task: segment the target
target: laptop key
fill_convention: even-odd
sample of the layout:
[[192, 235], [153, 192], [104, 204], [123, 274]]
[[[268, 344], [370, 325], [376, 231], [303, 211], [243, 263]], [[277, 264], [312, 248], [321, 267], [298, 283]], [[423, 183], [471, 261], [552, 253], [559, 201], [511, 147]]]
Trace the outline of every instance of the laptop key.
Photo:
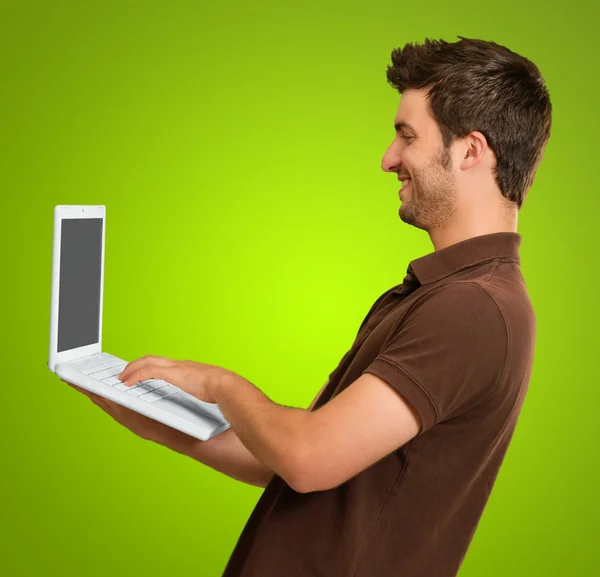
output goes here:
[[109, 369], [116, 366], [121, 365], [125, 366], [122, 361], [117, 359], [112, 360], [107, 362], [100, 363], [94, 366], [86, 368], [81, 371], [84, 374], [88, 375], [94, 372], [100, 371], [102, 370]]
[[175, 387], [168, 385], [163, 387], [154, 391], [153, 390], [153, 394], [158, 396], [158, 398], [165, 398], [179, 391], [179, 389]]
[[131, 387], [128, 392], [133, 395], [135, 396], [139, 396], [152, 391], [150, 390], [153, 390], [144, 385], [140, 385], [140, 386]]
[[157, 395], [153, 392], [149, 392], [139, 397], [141, 399], [148, 402], [152, 402], [161, 398], [163, 398], [161, 396]]
[[157, 390], [164, 387], [168, 385], [167, 381], [163, 381], [158, 379], [150, 379], [148, 380], [143, 382], [153, 388], [153, 390]]
[[89, 375], [96, 379], [101, 380], [114, 376], [113, 371], [109, 370], [100, 370], [102, 371], [92, 373]]

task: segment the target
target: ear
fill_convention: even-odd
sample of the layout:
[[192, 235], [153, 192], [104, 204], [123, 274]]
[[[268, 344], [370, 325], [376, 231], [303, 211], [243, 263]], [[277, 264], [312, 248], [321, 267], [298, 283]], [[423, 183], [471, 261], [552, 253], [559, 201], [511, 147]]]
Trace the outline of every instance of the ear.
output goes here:
[[483, 161], [488, 155], [488, 151], [492, 152], [488, 145], [487, 140], [481, 132], [477, 131], [473, 131], [463, 139], [462, 152], [462, 156], [460, 164], [460, 168], [464, 170], [472, 168]]

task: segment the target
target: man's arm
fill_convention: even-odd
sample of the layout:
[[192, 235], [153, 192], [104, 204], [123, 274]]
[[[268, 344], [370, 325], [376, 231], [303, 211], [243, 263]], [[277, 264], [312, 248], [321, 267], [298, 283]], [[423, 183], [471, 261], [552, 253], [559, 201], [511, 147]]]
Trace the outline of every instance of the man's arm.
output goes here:
[[[187, 360], [180, 361], [151, 355], [132, 361], [118, 377], [127, 386], [151, 378], [163, 379], [208, 402], [217, 403], [243, 446], [264, 466], [286, 482], [292, 489], [302, 493], [333, 488], [369, 467], [416, 436], [422, 428], [421, 417], [427, 418], [426, 427], [431, 427], [438, 417], [433, 410], [430, 398], [416, 386], [407, 373], [383, 371], [383, 379], [366, 371], [338, 395], [314, 411], [276, 404], [264, 393], [241, 375], [218, 366]], [[206, 449], [198, 456], [200, 460], [235, 477], [237, 473], [237, 459], [229, 461], [206, 453]], [[447, 338], [435, 347], [443, 352], [442, 360], [447, 361]], [[414, 352], [409, 346], [410, 356], [404, 355], [401, 365], [413, 360]], [[380, 372], [379, 363], [373, 363], [371, 370]], [[459, 328], [458, 335], [468, 331], [468, 326]], [[181, 452], [194, 455], [187, 446]], [[381, 361], [385, 367], [398, 365]]]
[[[274, 474], [272, 470], [260, 462], [242, 443], [234, 430], [231, 428], [207, 441], [200, 441], [183, 434], [174, 436], [173, 442], [169, 444], [170, 448], [220, 472], [245, 483], [264, 488], [270, 481]], [[329, 380], [321, 389], [312, 402], [308, 409], [310, 412], [329, 382]]]
[[215, 470], [244, 483], [264, 488], [272, 478], [274, 472], [261, 463], [242, 443], [233, 429], [229, 429], [206, 441], [201, 441], [187, 435], [176, 436], [174, 441], [168, 444], [168, 448], [185, 455]]
[[311, 412], [316, 403], [329, 383], [329, 379], [318, 393], [311, 403], [307, 410]]
[[210, 398], [215, 400], [245, 446], [262, 462], [270, 468], [294, 490], [301, 493], [324, 490], [335, 487], [369, 467], [394, 450], [402, 446], [418, 434], [421, 427], [419, 415], [408, 402], [385, 381], [373, 374], [365, 373], [338, 395], [318, 409], [313, 411], [279, 405], [271, 400], [250, 382], [234, 372], [220, 376], [208, 386]]

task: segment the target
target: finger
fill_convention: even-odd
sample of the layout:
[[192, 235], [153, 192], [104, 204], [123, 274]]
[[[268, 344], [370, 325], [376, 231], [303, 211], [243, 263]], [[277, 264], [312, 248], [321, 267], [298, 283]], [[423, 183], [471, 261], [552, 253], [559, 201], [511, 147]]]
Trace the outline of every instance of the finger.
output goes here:
[[165, 357], [160, 357], [152, 355], [148, 355], [137, 359], [127, 364], [125, 368], [118, 376], [119, 380], [123, 382], [128, 378], [131, 373], [143, 367], [156, 365], [159, 366], [167, 366], [173, 363], [173, 360]]
[[96, 395], [93, 395], [89, 397], [92, 402], [106, 412], [110, 414], [112, 414], [112, 407], [109, 401], [107, 401], [102, 397], [100, 397]]
[[177, 365], [145, 365], [129, 373], [122, 382], [129, 387], [141, 381], [144, 381], [150, 379], [162, 379], [178, 386], [182, 383], [182, 369]]

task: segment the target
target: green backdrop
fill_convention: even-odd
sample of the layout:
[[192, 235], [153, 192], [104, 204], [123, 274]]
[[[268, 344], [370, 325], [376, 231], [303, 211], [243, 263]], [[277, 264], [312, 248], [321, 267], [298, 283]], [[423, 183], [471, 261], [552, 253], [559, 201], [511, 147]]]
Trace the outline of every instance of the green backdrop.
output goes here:
[[0, 159], [4, 394], [1, 424], [2, 453], [1, 574], [9, 576], [151, 575], [220, 576], [238, 537], [262, 490], [236, 481], [183, 456], [136, 437], [47, 370], [53, 207], [57, 204], [106, 204], [107, 212], [104, 348], [129, 360], [149, 353], [216, 364], [242, 374], [278, 403], [306, 408], [351, 344], [374, 298], [403, 279], [409, 261], [433, 250], [427, 234], [400, 222], [397, 178], [381, 171], [381, 158], [391, 140], [399, 96], [385, 81], [392, 48], [428, 37], [456, 41], [458, 35], [497, 41], [535, 61], [548, 82], [554, 108], [553, 131], [540, 171], [520, 214], [522, 268], [538, 318], [538, 340], [530, 388], [510, 449], [461, 570], [460, 577], [599, 575], [598, 383], [596, 278], [598, 197], [595, 155], [600, 127], [596, 105], [600, 59], [595, 41], [598, 7], [585, 1], [558, 5], [510, 0], [494, 6], [473, 2], [391, 2], [224, 3], [95, 0], [0, 3]]

